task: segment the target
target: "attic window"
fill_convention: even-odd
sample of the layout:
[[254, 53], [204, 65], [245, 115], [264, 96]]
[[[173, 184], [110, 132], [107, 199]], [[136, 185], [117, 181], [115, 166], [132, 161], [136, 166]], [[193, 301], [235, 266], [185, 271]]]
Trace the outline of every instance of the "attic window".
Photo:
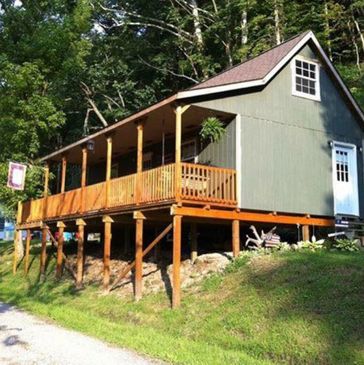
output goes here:
[[320, 101], [319, 69], [319, 65], [317, 63], [311, 62], [299, 58], [293, 59], [292, 70], [292, 95], [299, 96]]

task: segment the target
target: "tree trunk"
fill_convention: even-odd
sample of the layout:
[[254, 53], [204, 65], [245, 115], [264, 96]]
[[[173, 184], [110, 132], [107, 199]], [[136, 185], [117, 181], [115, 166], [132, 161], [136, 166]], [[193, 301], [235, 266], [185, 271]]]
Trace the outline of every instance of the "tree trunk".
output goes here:
[[350, 32], [352, 42], [356, 58], [356, 64], [358, 68], [359, 71], [361, 71], [360, 63], [360, 59], [359, 48], [356, 41], [355, 34], [353, 31], [350, 20], [347, 23], [349, 32]]
[[364, 51], [364, 37], [363, 33], [362, 33], [358, 22], [353, 15], [353, 21], [356, 29], [360, 38], [363, 51]]
[[278, 3], [278, 0], [274, 0], [274, 13], [275, 31], [275, 37], [276, 43], [277, 45], [281, 44], [282, 41], [281, 36], [281, 26], [280, 11], [280, 7]]
[[241, 22], [241, 45], [246, 45], [248, 42], [248, 35], [247, 12], [245, 8], [242, 13]]
[[332, 53], [332, 49], [330, 35], [331, 32], [329, 20], [328, 5], [326, 1], [324, 3], [324, 16], [325, 22], [324, 20], [325, 26], [325, 30], [327, 42], [326, 41], [328, 52], [329, 58], [332, 62], [333, 60]]
[[197, 42], [198, 47], [201, 49], [202, 49], [204, 45], [201, 27], [199, 12], [198, 7], [197, 0], [190, 0], [190, 4], [192, 8], [192, 12], [194, 25], [194, 31]]

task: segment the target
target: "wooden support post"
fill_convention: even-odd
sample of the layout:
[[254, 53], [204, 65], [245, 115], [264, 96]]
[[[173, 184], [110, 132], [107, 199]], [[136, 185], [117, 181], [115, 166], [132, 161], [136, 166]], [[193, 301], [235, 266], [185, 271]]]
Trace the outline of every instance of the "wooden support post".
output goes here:
[[46, 225], [43, 225], [42, 228], [41, 246], [40, 263], [40, 277], [41, 279], [44, 277], [45, 273], [45, 269], [47, 254], [46, 252], [47, 236], [48, 229]]
[[66, 226], [62, 221], [58, 221], [60, 222], [57, 222], [58, 232], [57, 251], [56, 275], [56, 279], [60, 279], [62, 275], [63, 263], [63, 255], [64, 235], [64, 229]]
[[181, 244], [182, 216], [176, 214], [173, 218], [173, 281], [172, 304], [172, 308], [176, 308], [180, 306], [181, 298], [181, 284], [180, 275], [181, 253]]
[[46, 217], [47, 211], [47, 204], [49, 192], [49, 171], [50, 169], [49, 164], [48, 162], [44, 168], [44, 187], [43, 198], [44, 196], [43, 205], [43, 210], [42, 215], [43, 213], [43, 219], [47, 218]]
[[138, 122], [137, 123], [137, 168], [136, 195], [136, 199], [137, 205], [140, 201], [142, 192], [142, 182], [143, 160], [143, 134], [145, 121], [140, 121]]
[[143, 225], [145, 217], [139, 210], [134, 213], [134, 218], [136, 222], [136, 231], [135, 229], [136, 234], [135, 239], [135, 275], [134, 296], [136, 301], [140, 300], [142, 296], [142, 276], [143, 248]]
[[67, 163], [67, 159], [66, 155], [63, 155], [62, 158], [62, 165], [61, 182], [61, 193], [64, 193], [65, 191], [66, 177]]
[[302, 240], [305, 241], [310, 241], [310, 232], [309, 225], [303, 225], [302, 228]]
[[191, 223], [190, 238], [190, 242], [191, 258], [192, 264], [195, 261], [198, 255], [198, 251], [197, 232], [197, 227], [196, 223]]
[[86, 197], [85, 196], [85, 189], [87, 181], [87, 146], [85, 145], [83, 145], [82, 150], [82, 161], [81, 180], [81, 212], [84, 212], [85, 208], [85, 201]]
[[175, 110], [176, 117], [175, 134], [175, 190], [176, 200], [179, 201], [181, 193], [182, 185], [182, 176], [181, 153], [182, 131], [182, 116], [185, 111], [191, 106], [188, 105], [182, 106], [178, 105]]
[[29, 264], [29, 255], [30, 251], [31, 235], [31, 230], [29, 229], [27, 229], [26, 242], [25, 252], [24, 267], [24, 272], [26, 276], [28, 274]]
[[176, 110], [176, 114], [175, 137], [175, 190], [176, 200], [178, 201], [180, 200], [182, 181], [181, 183], [182, 178], [181, 161], [181, 151], [182, 129], [182, 106], [177, 106]]
[[109, 205], [110, 185], [111, 174], [112, 162], [112, 135], [107, 135], [106, 138], [107, 146], [107, 150], [106, 169], [106, 179], [105, 177], [106, 185], [106, 196], [105, 207], [106, 209]]
[[76, 286], [77, 288], [81, 288], [83, 283], [83, 265], [84, 251], [85, 229], [86, 223], [83, 219], [79, 219], [75, 222], [78, 227], [78, 239], [77, 260], [77, 269]]
[[232, 223], [232, 245], [233, 257], [235, 258], [239, 255], [240, 251], [240, 225], [239, 220], [233, 220]]
[[110, 216], [105, 216], [103, 217], [104, 229], [104, 261], [103, 282], [103, 286], [105, 290], [108, 290], [110, 282], [110, 265], [111, 245], [111, 241], [112, 237], [111, 230], [111, 226], [114, 221], [113, 220]]
[[49, 172], [50, 168], [48, 162], [44, 168], [44, 189], [43, 196], [46, 197], [48, 196], [49, 184]]

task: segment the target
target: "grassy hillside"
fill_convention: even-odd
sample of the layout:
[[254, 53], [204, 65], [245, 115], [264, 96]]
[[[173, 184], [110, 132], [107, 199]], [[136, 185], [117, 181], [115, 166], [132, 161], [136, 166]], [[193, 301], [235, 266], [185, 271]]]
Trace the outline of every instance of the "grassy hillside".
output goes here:
[[289, 252], [250, 258], [242, 258], [229, 266], [225, 274], [209, 277], [197, 291], [194, 287], [183, 293], [183, 306], [178, 310], [169, 310], [169, 298], [165, 293], [150, 295], [138, 303], [133, 303], [131, 298], [121, 298], [114, 295], [102, 296], [98, 288], [90, 287], [75, 293], [69, 281], [54, 282], [54, 259], [50, 260], [47, 271], [48, 275], [45, 283], [39, 284], [37, 280], [39, 261], [37, 249], [32, 250], [31, 272], [28, 278], [24, 278], [22, 267], [14, 278], [11, 273], [11, 251], [9, 245], [0, 243], [0, 300], [13, 303], [36, 314], [52, 319], [60, 324], [125, 347], [178, 364], [364, 364], [364, 253], [314, 252]]

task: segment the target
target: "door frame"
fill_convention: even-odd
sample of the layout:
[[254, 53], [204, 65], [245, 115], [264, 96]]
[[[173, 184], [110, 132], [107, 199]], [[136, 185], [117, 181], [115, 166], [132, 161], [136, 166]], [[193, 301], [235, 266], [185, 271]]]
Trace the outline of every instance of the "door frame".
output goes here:
[[343, 147], [349, 148], [353, 150], [354, 161], [355, 165], [355, 171], [352, 176], [354, 185], [353, 195], [357, 196], [354, 208], [355, 212], [347, 215], [360, 216], [359, 201], [358, 178], [358, 166], [357, 147], [355, 144], [344, 142], [337, 141], [333, 140], [331, 157], [332, 161], [332, 175], [333, 189], [334, 211], [334, 215], [339, 214], [343, 214], [337, 212], [336, 201], [335, 197], [336, 175], [336, 147]]

